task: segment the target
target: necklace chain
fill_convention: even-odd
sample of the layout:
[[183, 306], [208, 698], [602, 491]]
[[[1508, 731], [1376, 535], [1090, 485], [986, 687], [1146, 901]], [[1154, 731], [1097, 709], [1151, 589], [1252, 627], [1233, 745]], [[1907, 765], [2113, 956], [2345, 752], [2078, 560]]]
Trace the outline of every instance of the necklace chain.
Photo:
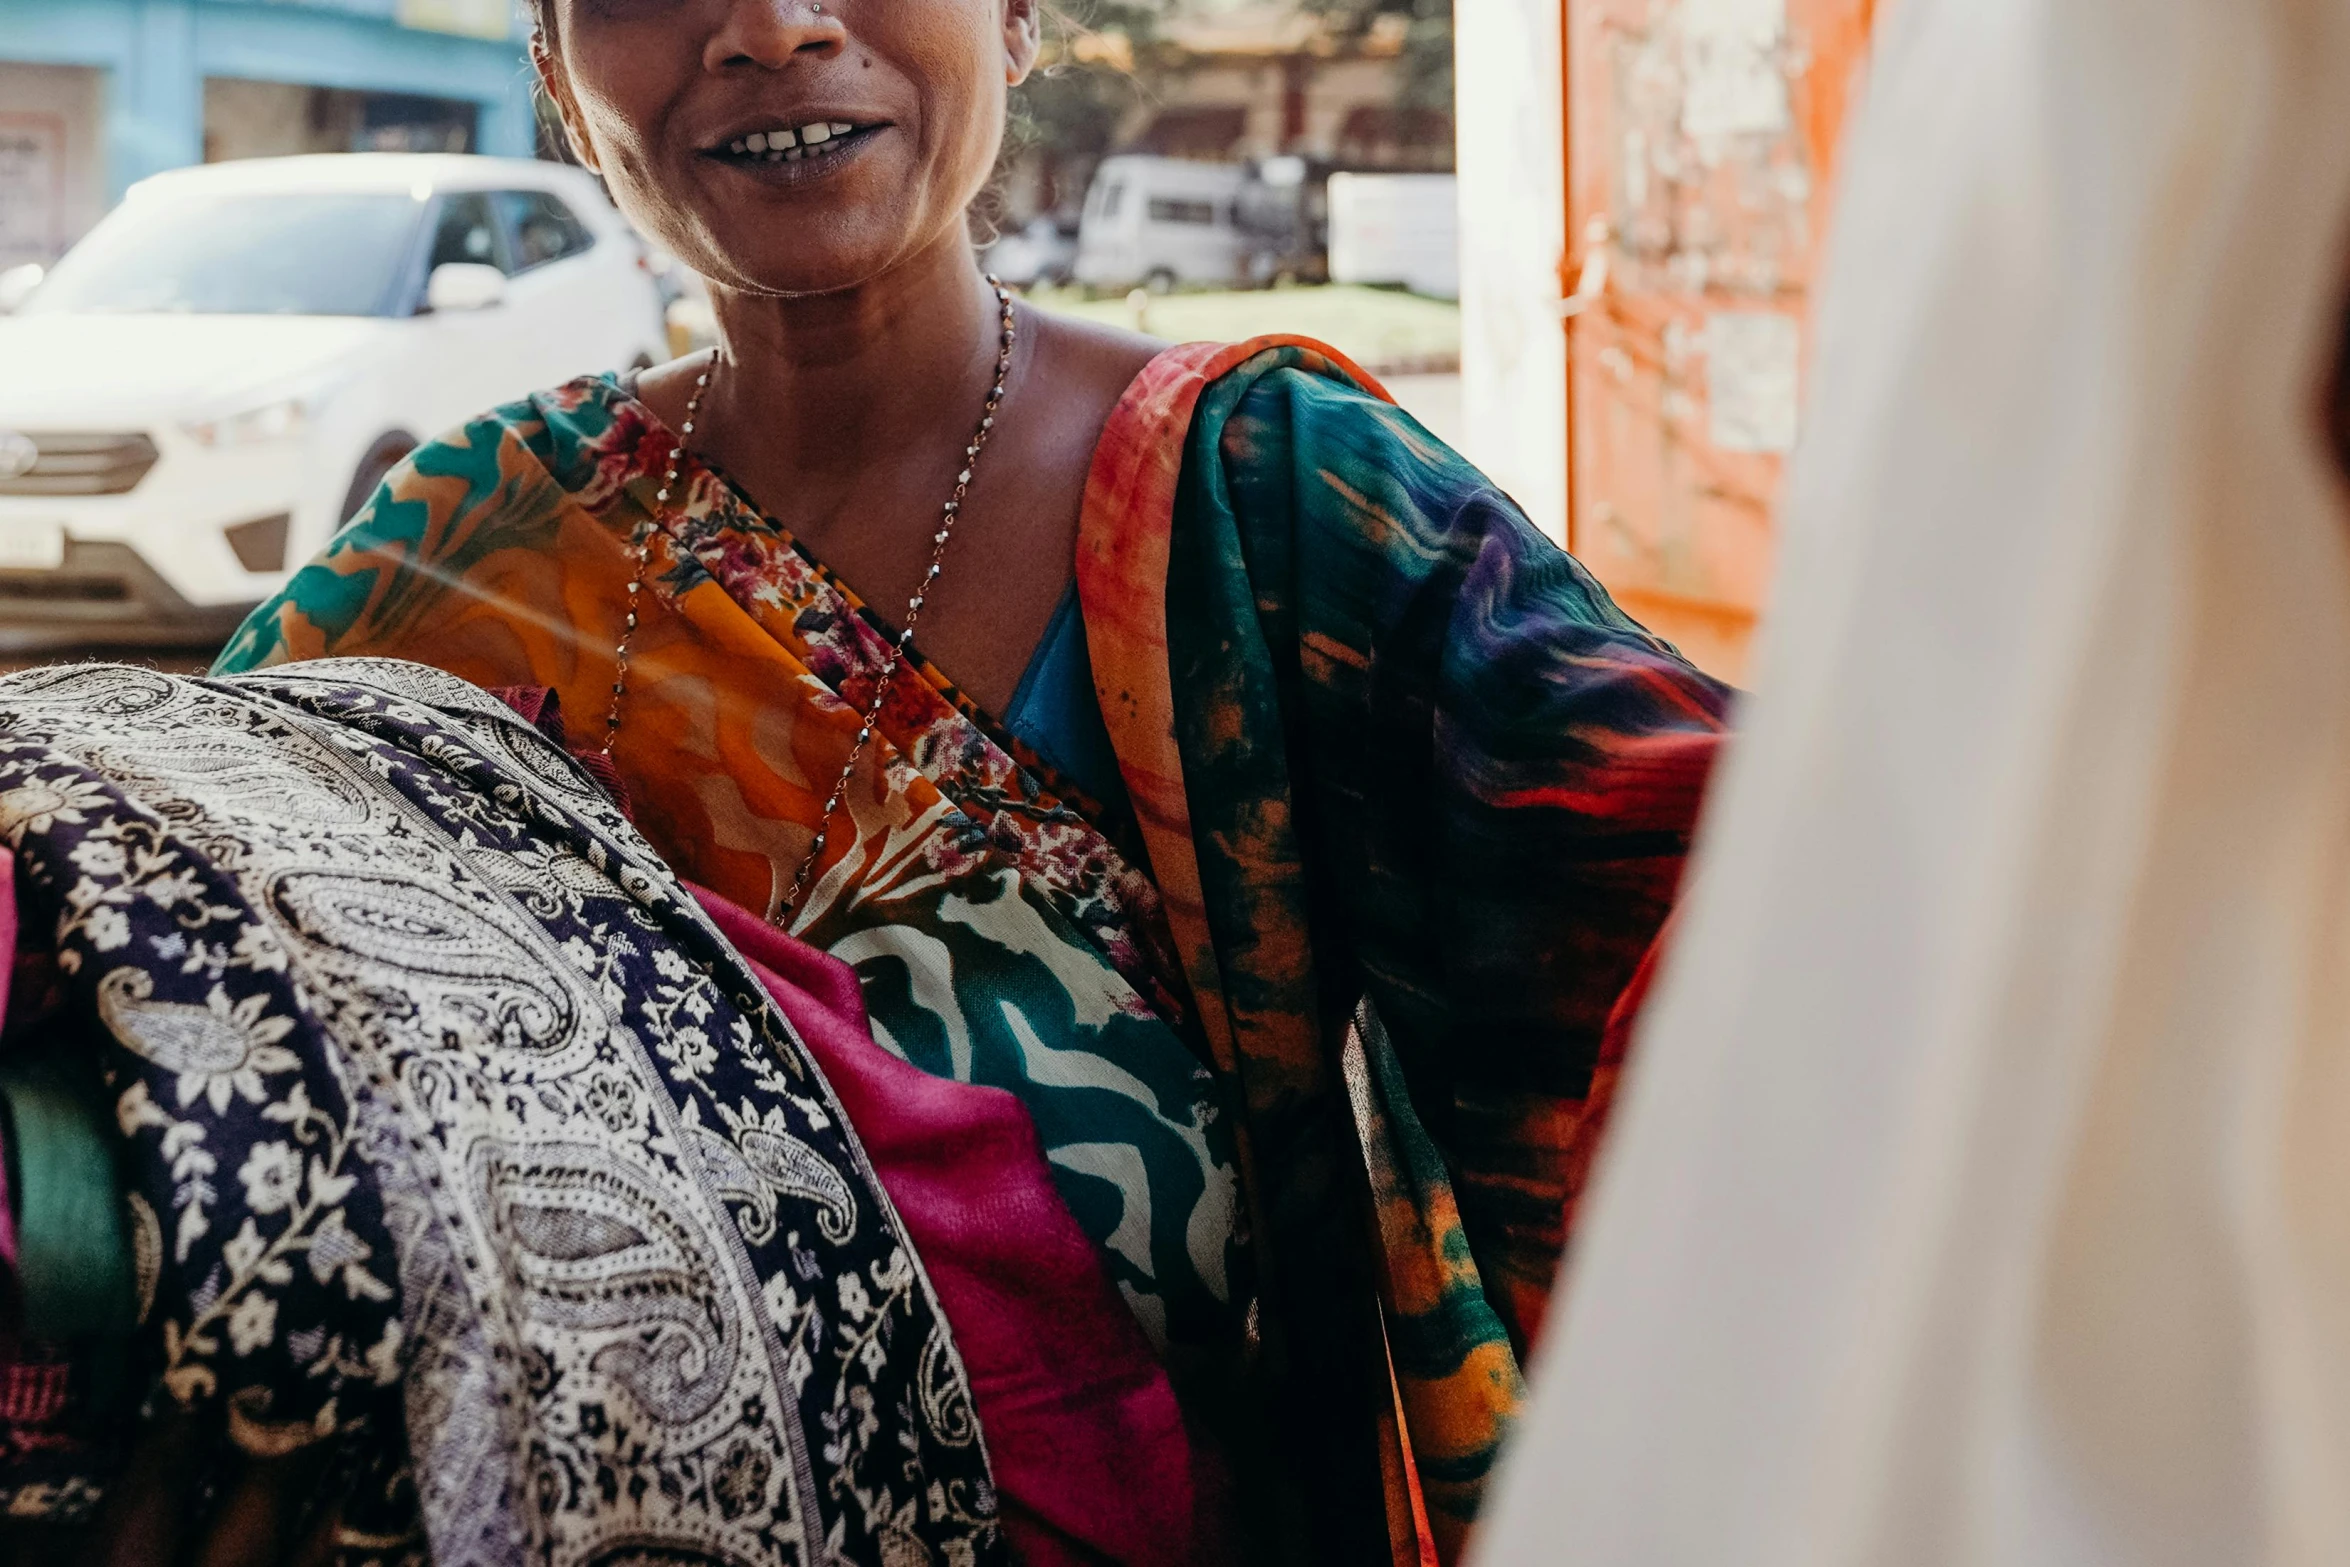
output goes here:
[[[1000, 312], [999, 346], [990, 389], [951, 494], [944, 504], [924, 574], [907, 604], [902, 628], [893, 640], [848, 757], [826, 803], [813, 843], [800, 863], [789, 894], [778, 913], [779, 922], [798, 908], [829, 841], [831, 826], [854, 779], [855, 770], [873, 736], [929, 595], [942, 573], [942, 564], [982, 452], [989, 442], [1003, 401], [1016, 334], [1013, 304], [1008, 290], [991, 274], [987, 278]], [[639, 607], [662, 514], [677, 488], [686, 452], [708, 388], [720, 360], [716, 348], [697, 379], [655, 497], [654, 516], [640, 527], [632, 552], [634, 569], [628, 588], [622, 632], [615, 649], [615, 671], [602, 751], [609, 758], [621, 728], [631, 649], [639, 621]]]

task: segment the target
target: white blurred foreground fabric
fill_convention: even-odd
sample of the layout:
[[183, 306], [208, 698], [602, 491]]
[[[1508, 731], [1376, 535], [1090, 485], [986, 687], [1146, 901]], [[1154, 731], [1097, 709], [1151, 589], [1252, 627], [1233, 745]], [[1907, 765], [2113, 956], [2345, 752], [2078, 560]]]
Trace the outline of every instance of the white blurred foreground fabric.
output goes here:
[[2319, 0], [1897, 0], [1881, 34], [1869, 104], [1853, 136], [1818, 344], [1810, 432], [1789, 484], [1781, 577], [1744, 734], [1718, 787], [1677, 948], [1644, 1032], [1535, 1393], [1480, 1539], [1481, 1566], [1900, 1567], [2350, 1563], [2350, 511], [2318, 438], [2318, 407], [2350, 263], [2350, 2]]

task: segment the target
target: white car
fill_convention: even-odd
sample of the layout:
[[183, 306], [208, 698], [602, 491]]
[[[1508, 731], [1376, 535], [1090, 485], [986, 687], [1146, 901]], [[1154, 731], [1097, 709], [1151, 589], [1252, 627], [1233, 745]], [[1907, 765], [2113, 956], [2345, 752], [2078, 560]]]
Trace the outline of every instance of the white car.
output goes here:
[[356, 154], [239, 161], [171, 172], [140, 182], [0, 324], [0, 646], [51, 647], [79, 642], [193, 643], [219, 637], [322, 547], [408, 449], [490, 406], [579, 374], [651, 363], [667, 353], [661, 298], [637, 237], [585, 172], [552, 163], [444, 155]]

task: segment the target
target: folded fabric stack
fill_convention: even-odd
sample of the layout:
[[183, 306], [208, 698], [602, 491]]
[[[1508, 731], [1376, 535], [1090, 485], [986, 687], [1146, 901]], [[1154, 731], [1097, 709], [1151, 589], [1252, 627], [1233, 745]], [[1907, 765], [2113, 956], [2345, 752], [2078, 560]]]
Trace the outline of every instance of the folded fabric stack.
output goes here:
[[1203, 1493], [1166, 1378], [1051, 1183], [1032, 1127], [1009, 1094], [928, 1077], [875, 1046], [848, 970], [670, 874], [531, 693], [513, 703], [416, 664], [334, 659], [216, 681], [89, 665], [0, 680], [0, 832], [12, 851], [0, 930], [15, 958], [0, 1049], [9, 1195], [0, 1212], [11, 1321], [0, 1349], [0, 1511], [68, 1520], [89, 1514], [119, 1476], [142, 1404], [194, 1417], [228, 1455], [330, 1454], [299, 1526], [330, 1531], [343, 1555], [456, 1563], [631, 1559], [939, 1561], [1035, 1560], [1192, 1560]]

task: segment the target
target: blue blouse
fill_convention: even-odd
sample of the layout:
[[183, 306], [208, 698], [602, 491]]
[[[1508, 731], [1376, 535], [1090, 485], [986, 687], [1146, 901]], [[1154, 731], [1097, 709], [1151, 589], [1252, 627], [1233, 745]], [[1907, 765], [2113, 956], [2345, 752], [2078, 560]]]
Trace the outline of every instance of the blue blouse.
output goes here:
[[1076, 588], [1073, 583], [1063, 596], [1002, 717], [1004, 727], [1096, 802], [1122, 812], [1128, 800], [1112, 744], [1099, 708]]

